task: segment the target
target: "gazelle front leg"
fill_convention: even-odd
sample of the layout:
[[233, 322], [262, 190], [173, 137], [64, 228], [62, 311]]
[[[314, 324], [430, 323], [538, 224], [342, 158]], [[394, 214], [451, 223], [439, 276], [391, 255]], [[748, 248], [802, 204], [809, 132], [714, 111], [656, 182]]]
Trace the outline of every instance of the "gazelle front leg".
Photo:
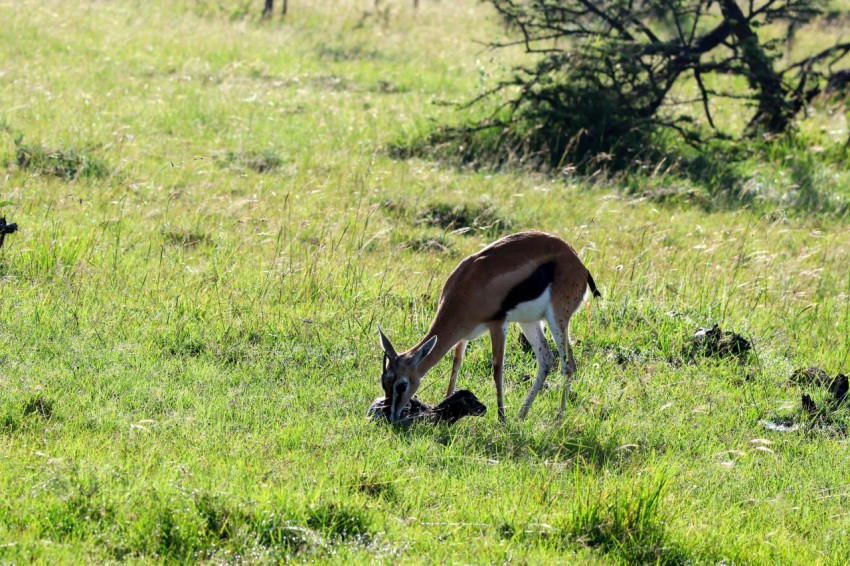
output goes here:
[[507, 321], [497, 321], [489, 325], [492, 349], [494, 378], [497, 396], [498, 414], [499, 421], [502, 423], [506, 422], [503, 392], [503, 380], [504, 356], [506, 341]]
[[452, 368], [446, 397], [451, 396], [455, 389], [456, 382], [463, 359], [465, 351], [468, 341], [462, 340], [456, 343]]

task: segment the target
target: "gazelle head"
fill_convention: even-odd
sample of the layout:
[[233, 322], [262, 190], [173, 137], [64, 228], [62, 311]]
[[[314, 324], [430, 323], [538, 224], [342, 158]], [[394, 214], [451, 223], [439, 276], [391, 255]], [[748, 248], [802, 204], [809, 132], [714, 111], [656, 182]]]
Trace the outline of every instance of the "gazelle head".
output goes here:
[[394, 422], [400, 418], [404, 407], [409, 403], [418, 389], [424, 372], [418, 369], [423, 360], [433, 349], [437, 342], [437, 337], [433, 336], [419, 347], [407, 352], [397, 354], [390, 341], [379, 327], [381, 346], [384, 353], [383, 371], [381, 380], [385, 395], [390, 404], [389, 421]]

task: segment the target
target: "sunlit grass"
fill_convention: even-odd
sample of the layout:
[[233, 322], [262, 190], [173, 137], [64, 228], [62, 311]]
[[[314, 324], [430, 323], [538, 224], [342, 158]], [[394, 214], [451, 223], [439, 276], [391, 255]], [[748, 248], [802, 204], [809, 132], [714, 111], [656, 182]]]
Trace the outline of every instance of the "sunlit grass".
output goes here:
[[[0, 250], [0, 562], [200, 561], [457, 562], [660, 562], [839, 563], [848, 560], [844, 408], [832, 427], [808, 427], [800, 408], [801, 386], [789, 382], [793, 369], [817, 364], [831, 374], [847, 370], [850, 283], [847, 223], [838, 215], [787, 211], [780, 199], [739, 208], [641, 195], [642, 180], [570, 180], [517, 172], [464, 171], [421, 160], [390, 160], [386, 145], [428, 129], [431, 118], [457, 119], [456, 112], [433, 102], [464, 98], [478, 86], [482, 67], [496, 66], [468, 34], [502, 33], [483, 3], [387, 2], [388, 16], [375, 16], [373, 1], [291, 3], [286, 21], [259, 22], [259, 5], [246, 17], [237, 2], [0, 3], [0, 120], [10, 128], [0, 133], [0, 214], [20, 226]], [[510, 335], [506, 369], [507, 427], [490, 415], [451, 425], [397, 430], [366, 421], [365, 410], [380, 390], [377, 322], [404, 348], [426, 331], [445, 278], [460, 258], [509, 230], [546, 229], [569, 240], [591, 270], [604, 296], [576, 314], [572, 327], [577, 363], [576, 398], [562, 424], [555, 420], [562, 385], [555, 372], [524, 423], [515, 419], [535, 364]], [[88, 152], [106, 166], [105, 175], [58, 175], [16, 162], [15, 131], [34, 147]], [[689, 359], [682, 353], [695, 329], [716, 323], [753, 341], [753, 360]], [[487, 339], [471, 344], [459, 384], [495, 406]], [[421, 398], [434, 403], [443, 395], [450, 362], [444, 359], [424, 381]], [[791, 153], [818, 191], [847, 192], [841, 181], [805, 171], [805, 153]], [[792, 433], [771, 432], [762, 421], [786, 418], [803, 425]], [[645, 183], [665, 184], [650, 172]]]

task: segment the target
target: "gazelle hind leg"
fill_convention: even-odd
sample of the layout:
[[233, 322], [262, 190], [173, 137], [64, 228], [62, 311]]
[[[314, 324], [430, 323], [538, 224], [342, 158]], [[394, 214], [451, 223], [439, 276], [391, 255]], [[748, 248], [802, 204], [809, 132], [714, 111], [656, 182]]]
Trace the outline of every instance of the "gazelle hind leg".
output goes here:
[[565, 343], [568, 357], [568, 372], [562, 372], [565, 377], [565, 381], [560, 410], [559, 409], [558, 418], [562, 418], [565, 411], [566, 403], [567, 403], [570, 391], [571, 380], [576, 370], [576, 366], [571, 347], [568, 330], [566, 333], [566, 339]]
[[569, 316], [558, 316], [550, 309], [547, 313], [547, 322], [560, 355], [561, 369], [561, 373], [564, 379], [564, 387], [562, 398], [561, 407], [558, 414], [559, 420], [563, 415], [568, 397], [572, 378], [576, 370], [576, 366], [571, 347], [569, 337]]
[[466, 340], [459, 341], [455, 347], [454, 355], [449, 384], [446, 395], [447, 398], [454, 393], [456, 382], [463, 359], [466, 347], [468, 343]]
[[531, 323], [519, 323], [523, 333], [531, 345], [534, 352], [538, 365], [538, 372], [535, 380], [519, 412], [519, 418], [524, 420], [536, 396], [542, 387], [548, 374], [552, 367], [554, 360], [554, 356], [545, 339], [542, 322], [538, 321]]

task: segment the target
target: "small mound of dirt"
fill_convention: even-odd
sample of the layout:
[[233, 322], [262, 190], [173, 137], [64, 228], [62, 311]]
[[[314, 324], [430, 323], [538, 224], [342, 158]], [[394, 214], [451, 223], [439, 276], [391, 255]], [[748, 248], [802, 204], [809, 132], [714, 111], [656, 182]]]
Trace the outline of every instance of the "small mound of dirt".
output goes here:
[[172, 230], [163, 230], [161, 233], [167, 244], [187, 248], [194, 247], [200, 245], [207, 245], [212, 243], [212, 238], [208, 235], [200, 231], [183, 229], [174, 229]]
[[734, 332], [721, 330], [717, 324], [709, 328], [699, 328], [683, 349], [683, 357], [688, 360], [693, 360], [698, 357], [716, 357], [720, 358], [735, 357], [742, 359], [752, 348], [751, 343], [744, 337]]
[[807, 368], [801, 368], [797, 369], [792, 373], [790, 381], [795, 384], [800, 385], [812, 385], [825, 386], [830, 384], [832, 380], [824, 370], [816, 366], [812, 366]]
[[646, 361], [647, 357], [639, 348], [633, 348], [615, 345], [607, 345], [602, 347], [602, 351], [606, 353], [606, 360], [612, 361], [622, 367], [628, 366], [629, 364], [640, 363]]
[[260, 151], [228, 151], [222, 156], [218, 157], [220, 165], [224, 167], [228, 167], [235, 170], [243, 170], [248, 169], [261, 174], [273, 172], [283, 166], [285, 161], [280, 155], [273, 150], [269, 149], [265, 149]]
[[807, 394], [802, 394], [801, 404], [804, 411], [810, 414], [814, 414], [818, 413], [816, 405], [811, 396]]
[[808, 392], [802, 392], [800, 410], [783, 417], [760, 421], [769, 430], [778, 432], [815, 431], [846, 439], [848, 432], [847, 409], [848, 394], [850, 390], [850, 380], [847, 375], [839, 374], [832, 378], [820, 367], [812, 366], [795, 370], [790, 377], [791, 383], [807, 388]]
[[449, 254], [453, 253], [453, 247], [451, 243], [445, 236], [429, 237], [425, 236], [420, 238], [413, 238], [406, 241], [406, 247], [415, 252], [442, 253]]
[[447, 230], [455, 230], [465, 234], [475, 231], [493, 234], [510, 231], [513, 223], [501, 215], [494, 206], [486, 206], [454, 205], [446, 203], [434, 203], [421, 213], [418, 223]]
[[801, 406], [805, 413], [820, 418], [828, 417], [831, 412], [836, 410], [845, 402], [850, 391], [850, 380], [847, 375], [838, 373], [833, 379], [822, 369], [813, 366], [808, 368], [795, 370], [790, 378], [792, 382], [802, 385], [827, 386], [828, 393], [823, 406], [819, 407], [808, 392], [801, 395]]
[[[402, 416], [398, 423], [404, 425], [409, 424], [417, 420], [425, 420], [431, 422], [444, 422], [451, 425], [461, 418], [467, 416], [476, 416], [485, 415], [487, 411], [486, 406], [480, 402], [474, 394], [467, 390], [460, 390], [455, 392], [436, 406], [432, 407], [414, 398], [402, 409]], [[387, 420], [391, 404], [387, 398], [379, 397], [372, 403], [367, 412], [367, 416], [376, 421]]]
[[40, 145], [25, 145], [19, 142], [16, 146], [16, 165], [23, 170], [28, 170], [45, 175], [61, 178], [69, 181], [80, 177], [89, 178], [103, 178], [109, 175], [110, 171], [106, 164], [87, 150], [72, 148], [63, 149], [51, 148]]
[[35, 414], [43, 418], [48, 419], [52, 418], [54, 407], [54, 403], [51, 399], [47, 399], [39, 395], [31, 398], [26, 401], [23, 408], [23, 412], [24, 416]]
[[850, 390], [850, 383], [847, 376], [843, 374], [838, 374], [829, 384], [828, 389], [827, 406], [820, 410], [818, 410], [809, 394], [802, 394], [802, 407], [810, 413], [818, 413], [836, 409], [847, 399], [847, 395]]
[[830, 385], [829, 390], [836, 404], [839, 404], [845, 400], [850, 389], [850, 380], [848, 380], [848, 376], [843, 374], [838, 374]]

